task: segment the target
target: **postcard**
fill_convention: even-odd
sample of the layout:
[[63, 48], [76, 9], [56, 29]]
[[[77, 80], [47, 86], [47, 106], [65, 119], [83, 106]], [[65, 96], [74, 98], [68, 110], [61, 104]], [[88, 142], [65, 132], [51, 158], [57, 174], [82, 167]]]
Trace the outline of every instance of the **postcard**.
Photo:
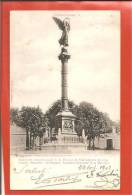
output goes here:
[[10, 14], [10, 114], [10, 144], [11, 160], [10, 185], [11, 189], [90, 189], [99, 189], [103, 190], [110, 189], [120, 189], [120, 11], [11, 11]]
[[2, 81], [6, 81], [2, 89], [6, 91], [2, 97], [2, 118], [4, 122], [1, 128], [6, 129], [4, 136], [3, 148], [4, 160], [7, 159], [6, 178], [5, 183], [12, 192], [24, 192], [28, 191], [40, 193], [49, 190], [54, 193], [54, 190], [63, 191], [61, 190], [70, 191], [76, 190], [95, 193], [100, 191], [103, 193], [108, 192], [121, 193], [127, 184], [122, 184], [123, 178], [129, 179], [128, 169], [123, 170], [123, 165], [129, 167], [127, 156], [130, 151], [129, 142], [130, 137], [126, 137], [126, 133], [130, 127], [128, 118], [129, 112], [127, 97], [129, 98], [129, 64], [126, 60], [126, 50], [129, 57], [129, 45], [130, 31], [123, 31], [127, 25], [128, 13], [122, 11], [120, 5], [115, 6], [110, 9], [100, 8], [96, 9], [90, 8], [91, 4], [87, 3], [83, 4], [84, 8], [77, 7], [73, 9], [68, 6], [64, 8], [65, 3], [52, 3], [40, 2], [32, 7], [32, 1], [28, 4], [24, 3], [20, 4], [15, 2], [12, 4], [5, 2], [6, 11], [4, 12], [5, 16], [3, 26], [7, 34], [3, 34], [3, 41], [6, 39], [3, 56], [8, 56], [7, 59], [3, 58], [2, 73]]

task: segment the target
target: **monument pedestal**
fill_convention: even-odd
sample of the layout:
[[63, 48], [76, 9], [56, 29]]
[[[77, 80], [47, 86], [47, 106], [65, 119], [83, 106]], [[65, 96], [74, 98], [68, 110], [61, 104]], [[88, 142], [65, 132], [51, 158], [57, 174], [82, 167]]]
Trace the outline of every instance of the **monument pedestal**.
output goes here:
[[80, 143], [79, 138], [75, 130], [75, 122], [76, 116], [74, 115], [69, 111], [63, 111], [59, 112], [56, 116], [56, 127], [58, 131], [58, 142], [61, 143], [68, 143], [66, 144], [75, 143]]

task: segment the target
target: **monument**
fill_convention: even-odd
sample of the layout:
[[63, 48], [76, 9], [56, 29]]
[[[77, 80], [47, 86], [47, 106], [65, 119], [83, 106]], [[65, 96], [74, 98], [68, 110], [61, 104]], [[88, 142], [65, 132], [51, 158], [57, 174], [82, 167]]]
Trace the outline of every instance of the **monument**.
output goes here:
[[60, 140], [60, 142], [73, 143], [77, 143], [78, 141], [78, 136], [75, 130], [75, 124], [76, 116], [72, 114], [73, 113], [69, 110], [68, 103], [68, 61], [70, 58], [70, 56], [67, 49], [69, 45], [68, 40], [68, 36], [70, 29], [70, 23], [68, 18], [65, 18], [63, 21], [58, 18], [54, 17], [53, 18], [54, 20], [58, 26], [61, 31], [62, 29], [62, 35], [59, 41], [59, 43], [61, 47], [61, 52], [59, 56], [59, 60], [61, 61], [61, 98], [62, 106], [61, 110], [56, 116], [56, 128], [58, 131], [58, 140]]

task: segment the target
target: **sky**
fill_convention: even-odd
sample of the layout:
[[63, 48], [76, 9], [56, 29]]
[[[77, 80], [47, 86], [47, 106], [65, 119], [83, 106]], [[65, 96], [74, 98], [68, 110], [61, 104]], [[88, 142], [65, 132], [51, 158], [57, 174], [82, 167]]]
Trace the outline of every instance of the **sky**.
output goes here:
[[61, 36], [61, 31], [51, 17], [56, 16], [63, 20], [65, 17], [69, 17], [71, 28], [69, 34], [69, 53], [71, 54], [71, 58], [68, 62], [68, 98], [78, 104], [83, 101], [86, 101], [93, 104], [100, 111], [108, 113], [111, 119], [116, 121], [120, 119], [120, 11], [11, 11], [10, 14], [10, 103], [11, 107], [33, 106], [37, 106], [39, 105], [43, 112], [47, 111], [54, 101], [61, 98], [61, 61], [57, 60], [61, 50], [60, 46], [58, 42]]

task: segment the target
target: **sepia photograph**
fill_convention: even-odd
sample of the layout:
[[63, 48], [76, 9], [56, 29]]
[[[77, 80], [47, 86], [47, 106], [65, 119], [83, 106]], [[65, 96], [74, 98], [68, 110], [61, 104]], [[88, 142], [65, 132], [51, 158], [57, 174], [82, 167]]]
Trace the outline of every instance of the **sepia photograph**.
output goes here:
[[[10, 171], [11, 189], [33, 189], [37, 190], [56, 189], [66, 189], [119, 190], [120, 188], [120, 12], [118, 11], [62, 11], [57, 10], [47, 11], [30, 11], [11, 11], [10, 14], [10, 163], [11, 169]], [[21, 186], [20, 179], [23, 180]]]

